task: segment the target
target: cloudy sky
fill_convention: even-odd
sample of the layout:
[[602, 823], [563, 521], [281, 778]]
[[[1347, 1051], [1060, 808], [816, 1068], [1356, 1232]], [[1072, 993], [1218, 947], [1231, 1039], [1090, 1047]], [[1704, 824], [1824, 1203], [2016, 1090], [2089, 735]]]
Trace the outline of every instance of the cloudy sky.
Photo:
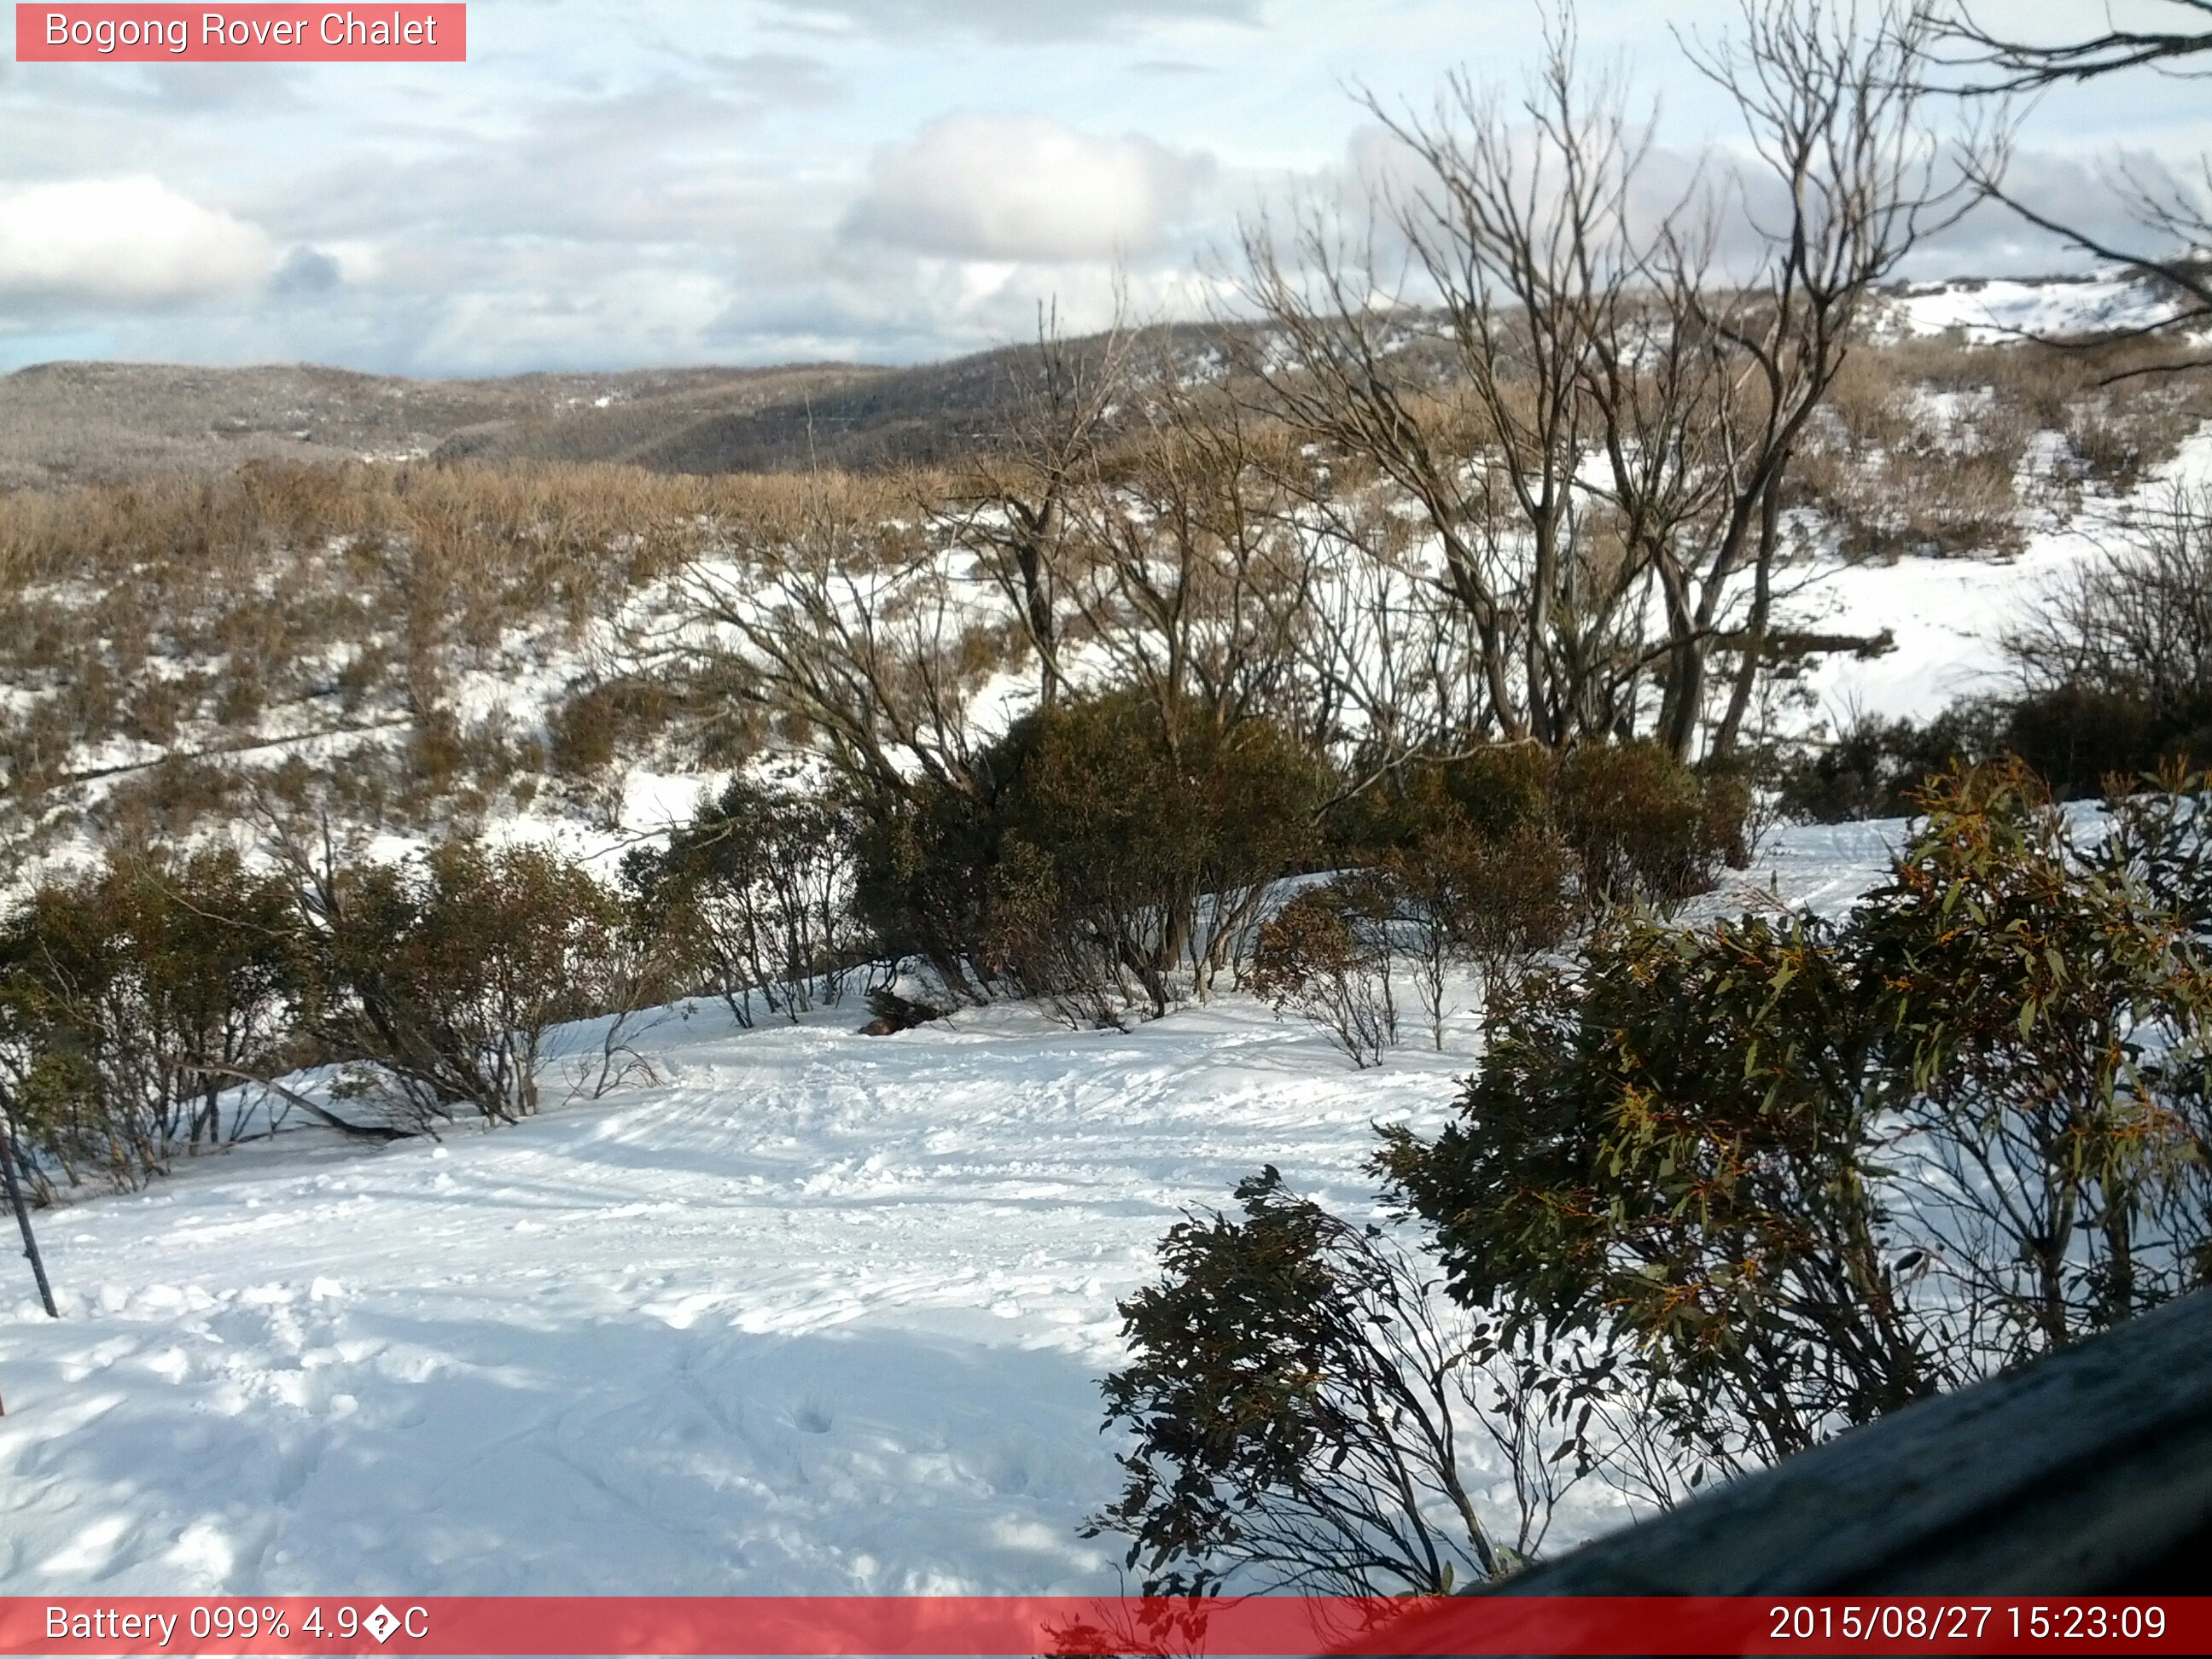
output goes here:
[[[1243, 213], [1338, 184], [1375, 137], [1351, 91], [1425, 100], [1451, 68], [1510, 82], [1527, 65], [1540, 15], [1534, 0], [472, 0], [465, 65], [0, 64], [0, 369], [68, 356], [230, 362], [306, 360], [417, 375], [835, 358], [906, 362], [1022, 337], [1045, 297], [1079, 325], [1104, 317], [1117, 265], [1147, 314], [1202, 306], [1207, 270]], [[2049, 99], [2029, 112], [2017, 178], [2051, 204], [2091, 215], [2110, 204], [2095, 169], [2120, 151], [2182, 160], [2212, 149], [2212, 103], [2203, 84], [2143, 77]], [[1663, 143], [1682, 156], [1729, 142], [1733, 113], [1684, 64], [1671, 29], [1725, 30], [1736, 0], [1582, 0], [1584, 50], [1623, 66], [1660, 108]], [[2043, 270], [2058, 256], [1996, 215], [1981, 216], [1923, 254], [1920, 275]], [[2102, 21], [2102, 0], [2004, 0], [2006, 21], [2072, 32]], [[2119, 0], [2155, 16], [2160, 0]]]

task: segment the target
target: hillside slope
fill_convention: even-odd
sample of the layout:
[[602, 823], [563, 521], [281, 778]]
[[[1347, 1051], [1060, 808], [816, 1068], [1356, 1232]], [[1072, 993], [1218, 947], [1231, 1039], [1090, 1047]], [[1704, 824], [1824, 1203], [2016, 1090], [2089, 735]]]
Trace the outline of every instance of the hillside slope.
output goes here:
[[218, 475], [249, 460], [388, 461], [425, 457], [486, 463], [613, 463], [679, 474], [784, 471], [818, 465], [860, 468], [951, 461], [971, 452], [986, 434], [1004, 429], [1024, 348], [1012, 347], [909, 368], [830, 364], [538, 374], [476, 380], [416, 380], [302, 365], [229, 368], [105, 362], [50, 362], [0, 376], [0, 490], [131, 481], [158, 474]]

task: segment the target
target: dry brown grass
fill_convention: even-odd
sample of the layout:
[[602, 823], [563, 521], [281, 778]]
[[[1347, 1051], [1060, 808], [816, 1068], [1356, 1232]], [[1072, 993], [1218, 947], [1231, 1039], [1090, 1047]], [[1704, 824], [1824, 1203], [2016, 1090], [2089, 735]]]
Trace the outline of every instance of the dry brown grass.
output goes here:
[[[2212, 414], [2212, 375], [2138, 374], [2161, 361], [2161, 349], [2142, 342], [2088, 342], [2061, 347], [2026, 341], [1984, 345], [1949, 336], [1860, 345], [1846, 361], [1797, 472], [1798, 501], [1824, 512], [1838, 526], [1845, 551], [1856, 555], [2004, 553], [2018, 547], [2027, 507], [2021, 483], [2063, 501], [2086, 490], [2123, 491], [2136, 486]], [[2054, 464], [2023, 476], [2022, 465], [2045, 434], [2060, 441]]]
[[[683, 696], [580, 693], [605, 730], [525, 729], [503, 717], [469, 720], [451, 705], [454, 677], [472, 671], [506, 678], [542, 662], [687, 559], [798, 513], [809, 489], [851, 496], [851, 508], [887, 513], [912, 497], [901, 480], [674, 476], [613, 466], [256, 464], [217, 479], [175, 478], [0, 496], [0, 682], [18, 695], [0, 710], [0, 796], [20, 826], [51, 793], [103, 772], [95, 827], [102, 833], [162, 836], [239, 809], [229, 751], [277, 734], [368, 730], [319, 769], [322, 797], [372, 821], [483, 812], [505, 792], [534, 794], [556, 744], [568, 769], [583, 773], [638, 751], [687, 714]], [[708, 738], [726, 763], [727, 732]], [[171, 750], [152, 766], [141, 744]], [[278, 757], [263, 752], [252, 769], [265, 773]]]

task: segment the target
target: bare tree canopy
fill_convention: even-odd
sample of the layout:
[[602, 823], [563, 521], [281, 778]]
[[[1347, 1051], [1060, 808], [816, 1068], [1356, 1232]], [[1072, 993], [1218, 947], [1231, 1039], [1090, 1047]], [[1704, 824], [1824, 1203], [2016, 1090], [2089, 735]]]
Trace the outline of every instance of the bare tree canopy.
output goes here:
[[[2212, 74], [2212, 0], [2157, 0], [2176, 27], [2160, 30], [2118, 27], [2108, 9], [2103, 31], [2056, 43], [2029, 41], [1985, 22], [1974, 8], [1962, 0], [1942, 28], [1940, 70], [1967, 72], [1948, 89], [1967, 98], [2041, 90], [2139, 70], [2191, 77]], [[2121, 203], [2147, 239], [2146, 246], [2131, 247], [2057, 217], [2007, 190], [1999, 178], [1984, 171], [1975, 180], [1984, 193], [2029, 223], [2093, 257], [2162, 279], [2182, 300], [2175, 312], [2132, 331], [2168, 338], [2189, 334], [2212, 319], [2212, 158], [2206, 158], [2194, 179], [2130, 163], [2117, 166], [2112, 183]], [[2195, 356], [2136, 374], [2203, 368], [2212, 360]]]
[[[1540, 70], [1518, 97], [1455, 76], [1430, 110], [1367, 105], [1395, 143], [1397, 165], [1368, 184], [1366, 223], [1347, 227], [1322, 204], [1245, 228], [1244, 301], [1263, 319], [1245, 367], [1270, 412], [1328, 460], [1309, 484], [1310, 521], [1455, 619], [1454, 653], [1428, 652], [1435, 707], [1412, 719], [1403, 682], [1389, 682], [1390, 739], [1436, 744], [1529, 739], [1554, 749], [1590, 738], [1646, 735], [1686, 759], [1704, 733], [1716, 759], [1735, 748], [1767, 648], [1785, 477], [1877, 287], [1923, 238], [1954, 221], [1972, 200], [1929, 125], [1917, 66], [1932, 40], [1933, 14], [1921, 3], [1853, 9], [1753, 0], [1732, 33], [1691, 54], [1741, 112], [1757, 182], [1702, 173], [1671, 201], [1655, 204], [1648, 124], [1628, 113], [1625, 88], [1579, 63], [1571, 16], [1553, 23]], [[1723, 272], [1716, 251], [1739, 226], [1755, 248], [1747, 270]], [[1376, 493], [1398, 505], [1362, 511]]]
[[1950, 40], [1968, 49], [1969, 58], [1995, 73], [1978, 91], [2030, 91], [2063, 82], [2087, 81], [2122, 70], [2151, 66], [2173, 73], [2202, 74], [2207, 70], [2184, 62], [2212, 51], [2212, 0], [2161, 0], [2184, 15], [2176, 22], [2197, 22], [2203, 27], [2160, 30], [2127, 29], [2114, 26], [2092, 36], [2056, 43], [2032, 43], [1984, 25], [1972, 6], [1961, 5], [1946, 31]]

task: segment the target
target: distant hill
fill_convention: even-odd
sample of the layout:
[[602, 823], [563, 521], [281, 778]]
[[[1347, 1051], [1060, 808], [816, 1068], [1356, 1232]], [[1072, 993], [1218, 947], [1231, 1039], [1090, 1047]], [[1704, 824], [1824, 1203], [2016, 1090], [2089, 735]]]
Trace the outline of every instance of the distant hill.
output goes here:
[[533, 374], [492, 380], [416, 380], [306, 365], [221, 368], [106, 362], [61, 362], [33, 366], [0, 378], [0, 489], [130, 479], [153, 472], [224, 472], [246, 459], [400, 459], [450, 452], [653, 462], [647, 453], [700, 422], [739, 419], [763, 408], [842, 392], [890, 371], [842, 365]]
[[[423, 381], [306, 365], [222, 368], [103, 362], [52, 362], [0, 376], [0, 489], [85, 482], [123, 482], [154, 472], [220, 473], [248, 459], [453, 459], [623, 463], [674, 474], [789, 470], [816, 463], [855, 468], [956, 461], [1005, 429], [1029, 345], [1015, 345], [909, 368], [817, 363], [753, 368], [705, 368]], [[2130, 328], [2172, 313], [2172, 296], [2158, 284], [2122, 274], [2016, 281], [1972, 279], [1893, 286], [1870, 334], [1876, 341], [1949, 335], [1966, 343], [2005, 343], [2027, 334], [2082, 335]], [[1152, 340], [1177, 352], [1201, 349], [1205, 328], [1182, 325], [1153, 331]], [[1069, 343], [1078, 354], [1101, 349], [1096, 338]]]
[[860, 467], [954, 459], [1000, 423], [1013, 392], [1020, 348], [1008, 348], [912, 368], [824, 364], [525, 375], [487, 380], [415, 380], [308, 365], [227, 368], [104, 362], [43, 363], [0, 377], [0, 489], [129, 480], [156, 472], [217, 473], [252, 459], [454, 459], [624, 463], [672, 473], [784, 470], [817, 462]]

